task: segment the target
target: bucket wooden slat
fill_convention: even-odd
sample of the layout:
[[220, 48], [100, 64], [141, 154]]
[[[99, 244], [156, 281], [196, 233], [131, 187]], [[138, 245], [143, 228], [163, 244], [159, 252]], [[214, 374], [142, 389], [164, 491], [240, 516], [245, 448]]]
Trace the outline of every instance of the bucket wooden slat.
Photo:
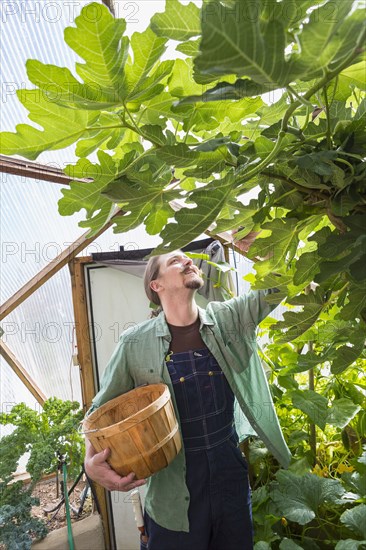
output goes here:
[[163, 384], [153, 384], [137, 388], [104, 404], [85, 419], [83, 423], [84, 432], [97, 452], [101, 451], [108, 447], [112, 450], [108, 461], [113, 469], [123, 477], [133, 471], [138, 479], [145, 478], [167, 466], [181, 450], [181, 438], [168, 387]]

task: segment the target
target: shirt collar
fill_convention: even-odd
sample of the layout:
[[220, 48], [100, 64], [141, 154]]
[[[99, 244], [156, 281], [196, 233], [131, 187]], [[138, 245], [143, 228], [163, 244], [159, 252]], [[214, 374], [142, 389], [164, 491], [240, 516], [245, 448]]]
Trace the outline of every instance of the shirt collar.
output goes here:
[[[162, 311], [156, 318], [156, 337], [162, 337], [166, 339], [171, 340], [171, 335], [166, 321], [164, 312]], [[198, 309], [200, 321], [200, 331], [204, 325], [212, 326], [215, 324], [208, 315], [205, 309], [201, 308], [198, 305]]]
[[215, 324], [214, 323], [207, 313], [208, 312], [204, 309], [198, 306], [198, 310], [201, 323], [200, 326], [200, 331], [204, 325], [212, 326]]

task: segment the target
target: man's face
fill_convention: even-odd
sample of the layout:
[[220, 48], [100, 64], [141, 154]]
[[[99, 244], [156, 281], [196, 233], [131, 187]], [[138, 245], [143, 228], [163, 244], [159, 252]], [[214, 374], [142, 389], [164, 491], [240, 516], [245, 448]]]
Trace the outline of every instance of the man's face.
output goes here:
[[161, 256], [160, 263], [159, 275], [155, 282], [159, 285], [159, 290], [177, 291], [183, 288], [197, 290], [203, 286], [204, 282], [202, 278], [200, 270], [194, 265], [192, 260], [185, 255], [182, 251], [178, 250]]

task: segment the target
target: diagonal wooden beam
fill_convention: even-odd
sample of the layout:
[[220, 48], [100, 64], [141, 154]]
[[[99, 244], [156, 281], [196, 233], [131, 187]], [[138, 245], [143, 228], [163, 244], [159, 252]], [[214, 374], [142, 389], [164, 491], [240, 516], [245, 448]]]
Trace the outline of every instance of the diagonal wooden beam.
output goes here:
[[123, 214], [123, 211], [118, 210], [112, 217], [108, 223], [95, 235], [89, 238], [87, 236], [88, 232], [85, 233], [75, 241], [58, 256], [31, 279], [0, 307], [0, 321], [9, 314], [26, 299], [63, 267], [67, 264], [85, 248], [108, 229], [114, 222], [117, 217]]
[[27, 388], [40, 404], [43, 405], [47, 398], [26, 370], [20, 363], [15, 356], [2, 340], [0, 342], [0, 353]]
[[8, 173], [22, 177], [35, 179], [38, 181], [48, 181], [68, 186], [71, 181], [81, 181], [87, 183], [91, 181], [90, 179], [86, 179], [72, 178], [66, 175], [64, 171], [51, 165], [44, 165], [29, 161], [11, 158], [4, 155], [0, 155], [0, 172]]

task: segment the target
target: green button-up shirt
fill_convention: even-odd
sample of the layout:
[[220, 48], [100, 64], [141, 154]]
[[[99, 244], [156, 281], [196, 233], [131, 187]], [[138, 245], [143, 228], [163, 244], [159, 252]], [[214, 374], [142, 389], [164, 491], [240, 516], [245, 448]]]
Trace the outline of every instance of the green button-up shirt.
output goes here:
[[[266, 301], [265, 296], [271, 291], [253, 291], [225, 302], [210, 302], [205, 310], [199, 307], [200, 327], [201, 337], [220, 365], [235, 395], [235, 424], [240, 441], [249, 434], [248, 422], [267, 447], [284, 467], [288, 467], [291, 457], [290, 452], [284, 440], [274, 408], [267, 381], [257, 352], [256, 335], [257, 326], [277, 305]], [[90, 412], [109, 400], [142, 384], [165, 383], [169, 387], [178, 420], [179, 418], [172, 385], [165, 361], [171, 338], [163, 311], [160, 315], [129, 329], [123, 333], [102, 377], [101, 388], [95, 397]], [[183, 448], [170, 465], [148, 479], [145, 506], [146, 510], [155, 522], [166, 529], [189, 532], [188, 511], [190, 497], [185, 481], [185, 454]]]

